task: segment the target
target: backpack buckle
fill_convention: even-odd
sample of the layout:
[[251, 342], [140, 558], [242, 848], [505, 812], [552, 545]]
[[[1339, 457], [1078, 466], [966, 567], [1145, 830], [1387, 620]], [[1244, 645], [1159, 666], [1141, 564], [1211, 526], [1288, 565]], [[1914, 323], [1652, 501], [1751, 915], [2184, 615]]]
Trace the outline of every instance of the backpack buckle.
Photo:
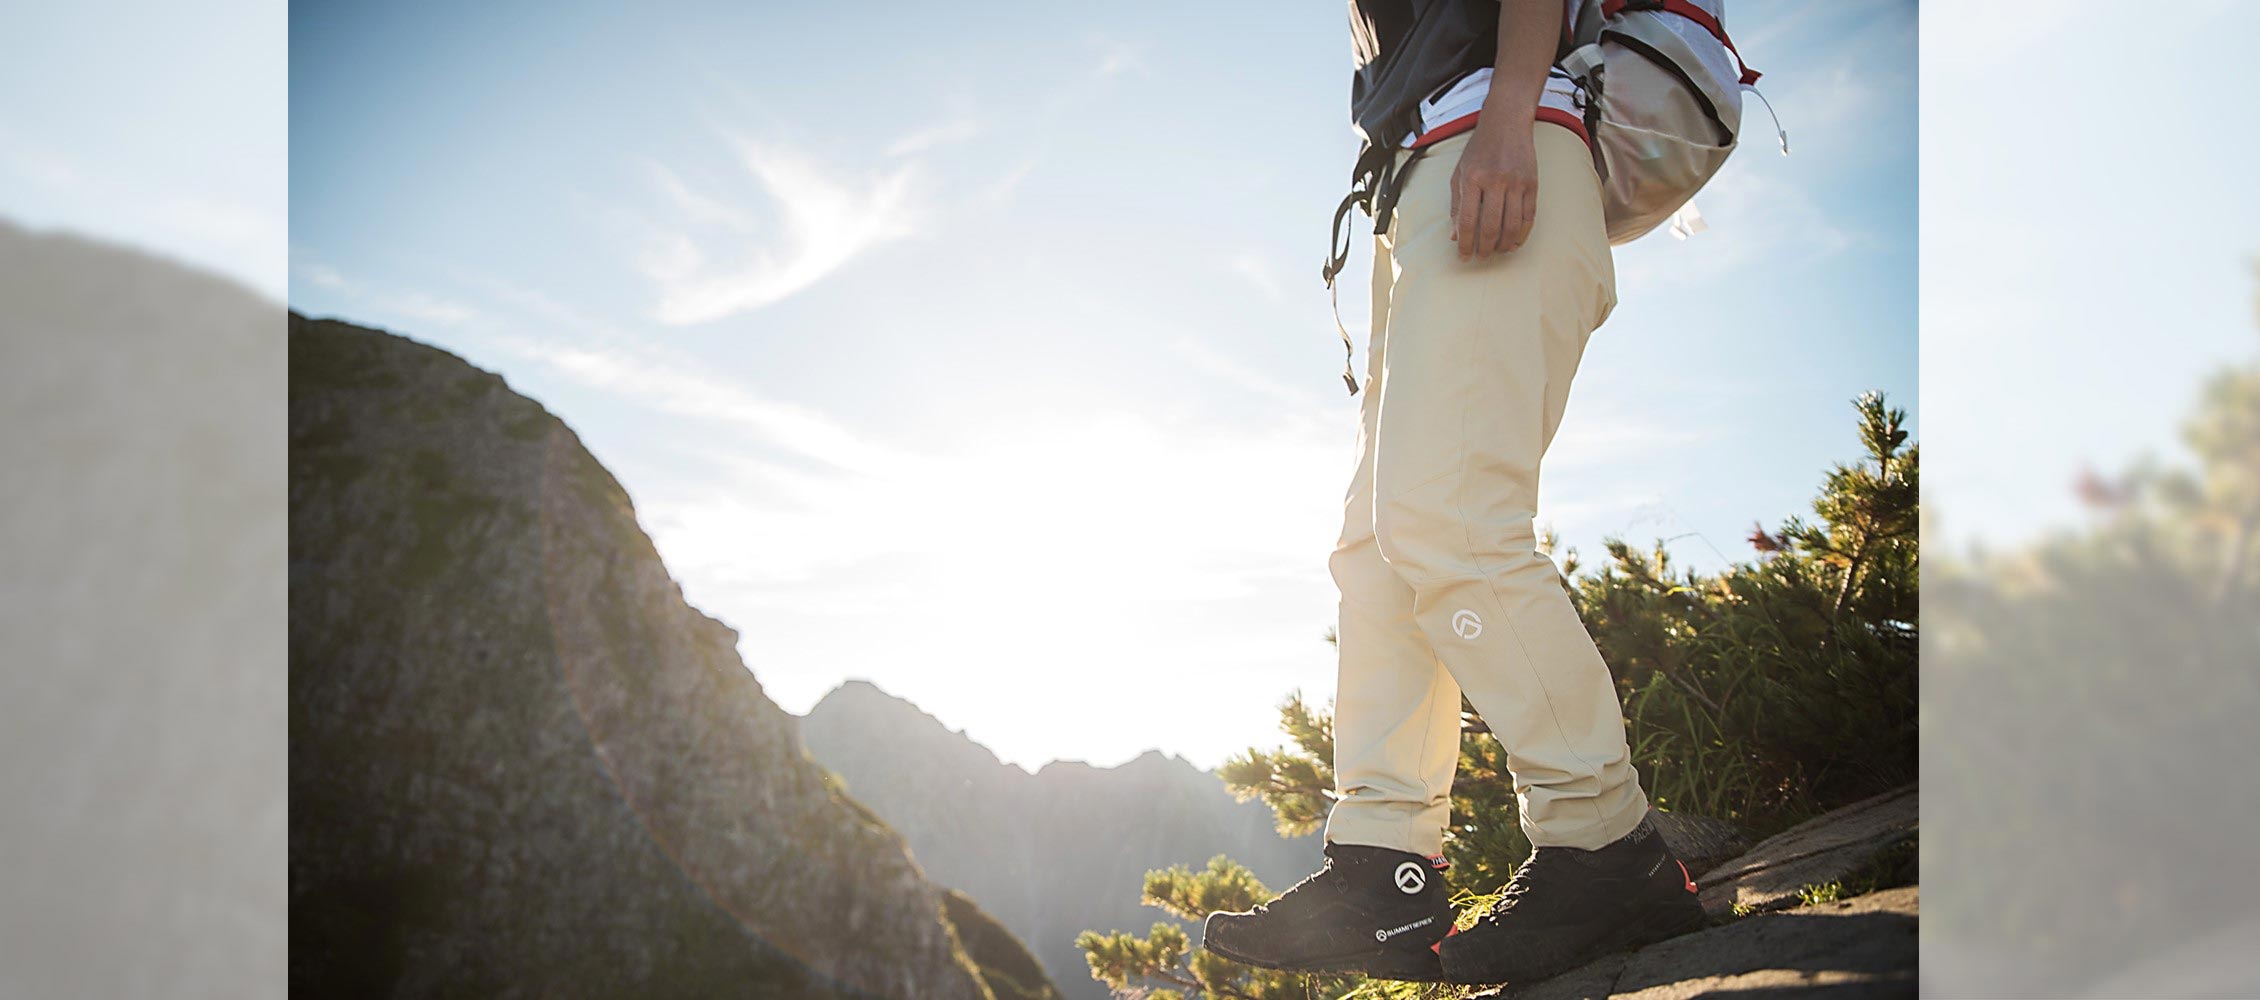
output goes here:
[[1591, 42], [1573, 49], [1560, 60], [1558, 64], [1564, 71], [1582, 83], [1598, 75], [1604, 64], [1602, 49], [1598, 42]]

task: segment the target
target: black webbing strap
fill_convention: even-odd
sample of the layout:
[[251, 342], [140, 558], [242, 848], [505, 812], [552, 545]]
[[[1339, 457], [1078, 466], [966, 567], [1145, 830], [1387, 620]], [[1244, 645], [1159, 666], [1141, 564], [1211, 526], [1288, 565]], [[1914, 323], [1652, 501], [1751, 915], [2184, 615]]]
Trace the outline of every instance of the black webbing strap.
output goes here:
[[[1608, 176], [1607, 164], [1601, 153], [1601, 144], [1593, 138], [1600, 135], [1605, 70], [1596, 64], [1587, 75], [1570, 75], [1577, 85], [1576, 104], [1583, 120], [1597, 174], [1605, 180]], [[1565, 47], [1557, 53], [1555, 71], [1562, 71], [1562, 63], [1572, 52], [1585, 46], [1599, 44], [1605, 23], [1603, 4], [1598, 0], [1582, 0], [1565, 26]]]
[[1352, 207], [1364, 208], [1375, 220], [1374, 234], [1379, 235], [1386, 233], [1405, 178], [1424, 150], [1416, 147], [1401, 163], [1397, 157], [1399, 149], [1369, 143], [1361, 152], [1354, 166], [1352, 188], [1337, 206], [1330, 231], [1329, 256], [1321, 272], [1330, 296], [1330, 304], [1345, 351], [1344, 381], [1353, 396], [1360, 388], [1354, 369], [1354, 341], [1339, 316], [1337, 280], [1340, 272], [1346, 267], [1352, 238], [1345, 225]]

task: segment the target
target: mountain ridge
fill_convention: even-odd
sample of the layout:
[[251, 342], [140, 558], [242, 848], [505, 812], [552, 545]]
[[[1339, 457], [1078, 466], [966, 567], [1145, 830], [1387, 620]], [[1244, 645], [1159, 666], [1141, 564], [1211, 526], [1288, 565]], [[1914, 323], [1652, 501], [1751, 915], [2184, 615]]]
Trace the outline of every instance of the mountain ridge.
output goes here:
[[1211, 773], [1212, 769], [1202, 768], [1181, 755], [1150, 747], [1116, 764], [1099, 764], [1077, 758], [1051, 758], [1032, 770], [1023, 765], [1005, 760], [971, 733], [970, 727], [958, 728], [951, 726], [907, 697], [892, 694], [868, 678], [849, 678], [836, 685], [805, 712], [796, 715], [803, 720], [822, 711], [838, 710], [838, 702], [828, 709], [825, 702], [840, 699], [851, 701], [866, 697], [874, 697], [906, 708], [905, 718], [916, 717], [917, 723], [961, 739], [986, 755], [990, 762], [1029, 777], [1038, 777], [1055, 768], [1106, 772], [1147, 765], [1148, 758], [1179, 764], [1199, 773]]
[[[736, 653], [737, 632], [687, 603], [638, 521], [628, 493], [554, 414], [454, 355], [380, 330], [290, 316], [290, 975], [294, 992], [330, 995], [518, 992], [549, 995], [996, 997], [948, 914], [985, 922], [978, 907], [947, 907], [946, 891], [925, 878], [899, 834], [807, 759], [795, 718], [774, 704]], [[1019, 945], [1001, 931], [968, 925], [965, 935], [1008, 963]]]
[[1003, 761], [976, 740], [869, 681], [855, 680], [827, 692], [802, 718], [802, 737], [813, 759], [833, 771], [847, 790], [904, 835], [929, 878], [969, 895], [1027, 943], [1067, 997], [1104, 998], [1073, 941], [1079, 930], [1145, 930], [1167, 915], [1139, 903], [1145, 871], [1177, 865], [1199, 866], [1218, 854], [1230, 855], [1271, 885], [1283, 887], [1317, 867], [1320, 857], [1317, 835], [1282, 839], [1268, 806], [1236, 800], [1216, 776], [1175, 755], [1151, 749], [1121, 764], [1103, 767], [1080, 761], [1050, 761], [1033, 773]]

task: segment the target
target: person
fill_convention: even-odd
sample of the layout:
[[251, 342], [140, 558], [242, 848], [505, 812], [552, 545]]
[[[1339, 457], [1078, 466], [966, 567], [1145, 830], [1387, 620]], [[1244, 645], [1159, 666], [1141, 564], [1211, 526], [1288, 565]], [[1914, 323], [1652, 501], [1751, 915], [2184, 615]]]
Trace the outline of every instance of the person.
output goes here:
[[[1614, 272], [1579, 90], [1555, 64], [1581, 0], [1352, 0], [1353, 118], [1368, 143], [1361, 194], [1376, 216], [1371, 339], [1356, 464], [1330, 569], [1340, 591], [1335, 719], [1337, 798], [1326, 824], [1325, 867], [1254, 911], [1210, 914], [1203, 945], [1216, 954], [1260, 967], [1474, 983], [1527, 982], [1575, 967], [1593, 956], [1698, 927], [1704, 918], [1689, 877], [1650, 822], [1612, 678], [1533, 531], [1541, 461], [1556, 431], [1587, 339], [1615, 307]], [[1535, 849], [1473, 928], [1454, 934], [1440, 855], [1461, 734], [1462, 693], [1508, 751], [1522, 830]]]

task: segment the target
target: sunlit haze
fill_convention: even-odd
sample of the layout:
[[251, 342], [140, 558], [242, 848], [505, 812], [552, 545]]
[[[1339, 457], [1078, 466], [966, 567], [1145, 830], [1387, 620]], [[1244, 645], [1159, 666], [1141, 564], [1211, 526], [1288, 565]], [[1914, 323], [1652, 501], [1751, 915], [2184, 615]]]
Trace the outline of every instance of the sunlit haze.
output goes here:
[[[1340, 5], [1285, 4], [783, 6], [712, 3], [599, 9], [472, 4], [342, 5], [292, 17], [290, 303], [301, 312], [386, 327], [462, 354], [558, 413], [618, 476], [691, 602], [740, 630], [743, 657], [773, 698], [797, 713], [844, 680], [866, 677], [1026, 768], [1060, 757], [1111, 765], [1155, 747], [1209, 767], [1237, 749], [1276, 741], [1274, 706], [1291, 690], [1331, 694], [1334, 594], [1325, 569], [1351, 464], [1355, 415], [1317, 266], [1356, 144], [1345, 120], [1350, 51]], [[1731, 23], [1791, 137], [1785, 158], [1754, 99], [1744, 149], [1698, 201], [1710, 229], [1683, 243], [1660, 233], [1618, 252], [1622, 306], [1593, 340], [1547, 470], [1540, 517], [1592, 564], [1615, 534], [1705, 568], [1748, 557], [1749, 528], [1803, 512], [1828, 464], [1856, 454], [1850, 399], [1875, 388], [1916, 412], [1916, 20], [1912, 4], [1734, 3]], [[1340, 311], [1362, 333], [1366, 247], [1359, 245]]]

